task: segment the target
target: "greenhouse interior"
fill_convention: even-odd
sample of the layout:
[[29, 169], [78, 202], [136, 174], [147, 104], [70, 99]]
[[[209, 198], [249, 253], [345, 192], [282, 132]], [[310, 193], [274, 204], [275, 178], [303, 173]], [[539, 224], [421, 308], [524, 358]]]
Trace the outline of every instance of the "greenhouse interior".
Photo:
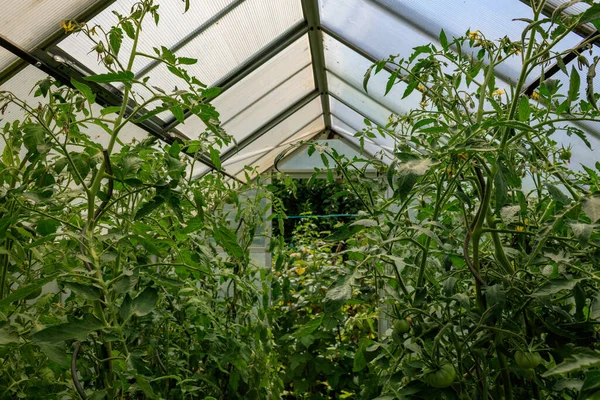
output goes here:
[[600, 3], [588, 0], [2, 0], [0, 8], [0, 399], [377, 399], [600, 399], [600, 155], [600, 49]]

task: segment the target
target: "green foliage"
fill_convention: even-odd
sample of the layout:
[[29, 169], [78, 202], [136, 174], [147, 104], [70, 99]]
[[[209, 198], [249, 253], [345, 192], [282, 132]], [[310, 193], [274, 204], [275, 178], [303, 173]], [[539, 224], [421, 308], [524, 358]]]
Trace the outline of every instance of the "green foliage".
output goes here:
[[[180, 58], [164, 47], [151, 56], [173, 72], [181, 89], [168, 93], [147, 79], [137, 80], [129, 70], [136, 57], [149, 57], [136, 51], [145, 19], [152, 18], [158, 23], [158, 6], [150, 0], [136, 2], [129, 15], [118, 15], [118, 24], [113, 28], [69, 24], [95, 42], [93, 50], [110, 71], [67, 86], [48, 78], [38, 83], [35, 92], [40, 105], [34, 108], [7, 92], [0, 92], [0, 108], [19, 106], [23, 118], [1, 127], [2, 155], [0, 166], [0, 312], [0, 398], [179, 399], [279, 399], [282, 384], [278, 374], [273, 338], [266, 314], [265, 270], [250, 261], [249, 250], [257, 235], [265, 229], [262, 219], [269, 194], [261, 185], [239, 185], [226, 182], [217, 174], [209, 174], [201, 180], [192, 180], [195, 161], [189, 156], [199, 152], [214, 154], [232, 140], [219, 127], [217, 111], [206, 100], [218, 95], [184, 70], [195, 60]], [[168, 110], [180, 118], [185, 108], [205, 121], [209, 129], [187, 143], [160, 144], [152, 139], [123, 144], [122, 137], [127, 125]], [[131, 112], [124, 106], [95, 109], [97, 84], [123, 84], [123, 105], [133, 100], [153, 110], [147, 113], [141, 106]], [[92, 125], [102, 127], [108, 143], [104, 146], [88, 134]], [[129, 40], [133, 50], [126, 55], [122, 43]]]

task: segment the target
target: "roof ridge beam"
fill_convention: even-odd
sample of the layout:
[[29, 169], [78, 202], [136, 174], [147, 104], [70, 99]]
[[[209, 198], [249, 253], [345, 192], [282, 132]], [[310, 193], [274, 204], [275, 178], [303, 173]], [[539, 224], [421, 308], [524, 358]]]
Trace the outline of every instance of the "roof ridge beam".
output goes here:
[[320, 18], [318, 0], [302, 0], [302, 7], [304, 15], [308, 25], [308, 32], [315, 84], [316, 87], [320, 94], [325, 124], [325, 128], [331, 128], [331, 114], [328, 93], [328, 85], [326, 71], [325, 55], [324, 51], [322, 30]]

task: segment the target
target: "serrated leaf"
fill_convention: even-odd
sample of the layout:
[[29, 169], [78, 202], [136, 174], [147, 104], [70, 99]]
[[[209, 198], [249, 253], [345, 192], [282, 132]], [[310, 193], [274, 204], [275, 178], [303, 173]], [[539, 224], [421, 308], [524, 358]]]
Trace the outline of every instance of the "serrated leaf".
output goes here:
[[219, 225], [213, 232], [213, 236], [218, 244], [231, 256], [240, 259], [244, 257], [244, 251], [238, 243], [236, 234], [232, 230], [227, 227], [223, 225]]
[[528, 121], [529, 117], [530, 117], [531, 109], [529, 101], [529, 98], [526, 96], [522, 96], [519, 103], [519, 121], [523, 122]]
[[63, 282], [64, 286], [80, 297], [90, 300], [98, 300], [101, 296], [101, 292], [99, 288], [93, 286], [75, 282]]
[[542, 374], [543, 377], [548, 377], [567, 374], [590, 368], [600, 366], [600, 352], [590, 352], [585, 352], [573, 354], [571, 356], [561, 363]]
[[401, 164], [397, 171], [397, 178], [396, 192], [402, 200], [405, 200], [420, 177], [426, 174], [429, 169], [435, 164], [431, 159], [418, 159], [420, 160], [409, 161]]
[[134, 74], [130, 71], [121, 71], [123, 72], [101, 74], [88, 76], [84, 78], [88, 81], [99, 83], [110, 83], [114, 82], [129, 83], [134, 79]]
[[444, 50], [448, 50], [448, 42], [447, 37], [443, 29], [442, 29], [439, 36], [440, 42]]
[[371, 227], [378, 226], [378, 221], [370, 219], [360, 219], [362, 220], [358, 220], [350, 224], [350, 226], [358, 226]]
[[61, 223], [55, 220], [51, 219], [45, 219], [37, 221], [36, 226], [36, 230], [40, 235], [45, 236], [50, 235], [56, 233], [56, 232], [61, 225]]
[[569, 101], [575, 101], [578, 99], [580, 91], [580, 77], [575, 66], [572, 66], [571, 72], [570, 75], [570, 81], [568, 93], [568, 97]]
[[74, 79], [71, 79], [71, 83], [75, 88], [76, 89], [83, 94], [87, 101], [91, 104], [95, 103], [96, 95], [92, 92], [91, 88], [87, 85]]
[[3, 328], [4, 329], [0, 329], [0, 345], [4, 345], [14, 343], [19, 343], [20, 339], [19, 335], [13, 332], [9, 332], [9, 331]]
[[592, 196], [586, 198], [582, 200], [582, 208], [584, 212], [590, 219], [592, 223], [596, 223], [600, 218], [600, 196]]
[[46, 284], [54, 280], [59, 273], [54, 273], [52, 274], [40, 279], [38, 279], [33, 283], [18, 289], [13, 292], [0, 301], [0, 309], [12, 303], [23, 299], [35, 292], [41, 288]]
[[57, 344], [64, 341], [75, 339], [82, 341], [86, 339], [88, 335], [92, 332], [102, 328], [104, 325], [101, 321], [91, 314], [85, 314], [82, 319], [73, 319], [66, 323], [54, 325], [35, 333], [31, 336], [33, 340], [39, 343]]
[[531, 297], [538, 298], [550, 296], [554, 295], [564, 290], [572, 290], [575, 286], [581, 279], [572, 279], [570, 280], [554, 280], [547, 283], [539, 288], [531, 294]]
[[594, 225], [581, 223], [572, 223], [570, 226], [575, 236], [579, 241], [580, 245], [583, 246], [589, 241], [594, 227]]
[[165, 202], [165, 198], [161, 196], [155, 196], [153, 199], [147, 202], [140, 207], [137, 211], [135, 215], [134, 220], [138, 220], [148, 215], [153, 211], [159, 207]]
[[559, 188], [552, 184], [548, 183], [546, 183], [546, 188], [551, 197], [557, 202], [563, 204], [569, 204], [570, 200]]

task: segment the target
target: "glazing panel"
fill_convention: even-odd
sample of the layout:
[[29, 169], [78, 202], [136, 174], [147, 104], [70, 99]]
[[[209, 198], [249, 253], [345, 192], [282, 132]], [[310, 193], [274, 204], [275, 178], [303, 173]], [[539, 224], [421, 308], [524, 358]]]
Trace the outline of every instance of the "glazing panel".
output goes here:
[[245, 154], [260, 150], [262, 148], [272, 146], [276, 146], [284, 141], [294, 134], [310, 124], [318, 117], [322, 114], [322, 108], [320, 98], [318, 97], [313, 100], [268, 131], [263, 136], [265, 139], [258, 143], [253, 148], [248, 148], [253, 144], [255, 144], [257, 139], [250, 145], [236, 152], [231, 159], [234, 157], [241, 157], [237, 159], [241, 162], [241, 167], [246, 164], [243, 159]]
[[269, 132], [258, 139], [249, 146], [245, 148], [243, 153], [228, 162], [225, 167], [228, 172], [235, 175], [243, 171], [246, 166], [259, 167], [258, 173], [262, 173], [265, 170], [273, 166], [275, 158], [290, 146], [300, 141], [309, 140], [324, 129], [323, 117], [319, 116], [300, 129], [282, 133], [281, 137], [275, 138], [271, 137], [277, 132]]
[[[365, 92], [363, 86], [364, 74], [372, 64], [369, 60], [363, 57], [340, 42], [328, 35], [324, 34], [324, 44], [326, 64], [326, 68], [362, 94], [367, 95], [374, 100], [391, 110], [399, 114], [403, 114], [418, 106], [421, 100], [421, 96], [416, 92], [411, 93], [407, 98], [402, 99], [403, 92], [406, 88], [406, 84], [398, 82], [386, 96], [385, 90], [388, 79], [390, 75], [387, 71], [383, 70], [376, 75], [372, 75], [367, 86], [368, 92]], [[330, 88], [333, 83], [329, 83]]]
[[[160, 21], [158, 27], [150, 16], [145, 19], [142, 26], [143, 31], [138, 46], [139, 52], [155, 55], [152, 47], [161, 46], [172, 47], [200, 26], [225, 7], [235, 0], [218, 0], [206, 1], [201, 4], [197, 2], [192, 2], [189, 10], [185, 12], [185, 3], [181, 1], [165, 0], [156, 0], [155, 3], [159, 5]], [[96, 55], [89, 51], [95, 44], [83, 34], [72, 34], [59, 44], [60, 48], [68, 53], [88, 68], [97, 73], [106, 72], [106, 68], [98, 62]], [[124, 15], [130, 15], [132, 6], [140, 0], [117, 0], [106, 9], [100, 13], [89, 22], [89, 26], [98, 25], [104, 28], [113, 26], [119, 21], [115, 12]], [[120, 54], [125, 56], [130, 54], [133, 42], [126, 35], [121, 48]], [[134, 62], [133, 71], [139, 71], [152, 60], [139, 58]]]
[[[337, 116], [333, 115], [332, 118], [332, 124], [335, 131], [349, 141], [360, 148], [360, 140], [353, 135], [358, 131], [355, 128], [351, 127], [347, 124], [338, 118]], [[381, 152], [383, 150], [381, 146], [375, 143], [370, 140], [365, 139], [364, 146], [365, 151], [370, 155], [374, 155]]]
[[381, 105], [364, 93], [364, 91], [361, 91], [349, 85], [333, 74], [328, 72], [327, 75], [329, 92], [334, 95], [340, 98], [353, 107], [359, 110], [379, 125], [384, 126], [388, 123], [388, 119], [393, 112]]
[[[520, 1], [514, 0], [500, 2], [473, 0], [452, 2], [450, 11], [448, 2], [440, 0], [417, 2], [409, 0], [321, 0], [322, 21], [325, 26], [380, 60], [386, 58], [391, 54], [409, 55], [414, 47], [429, 43], [438, 44], [439, 33], [443, 28], [448, 38], [462, 35], [469, 29], [473, 31], [480, 30], [488, 39], [495, 40], [506, 35], [515, 40], [519, 40], [521, 31], [526, 23], [512, 19], [531, 16], [531, 9]], [[512, 57], [498, 67], [500, 78], [516, 80], [520, 70], [520, 57]], [[582, 39], [578, 35], [572, 34], [556, 49], [560, 51], [572, 47]]]
[[[249, 105], [247, 108], [230, 117], [227, 122], [222, 124], [223, 128], [238, 141], [247, 136], [283, 111], [309, 93], [314, 89], [314, 83], [312, 67], [309, 65], [282, 82], [269, 92]], [[180, 126], [180, 130], [189, 137], [194, 138], [206, 128], [199, 118], [192, 117], [185, 124]], [[220, 111], [218, 100], [227, 95], [229, 90], [213, 102], [218, 111]], [[230, 100], [236, 97], [229, 97]], [[223, 117], [227, 118], [227, 114]]]
[[[65, 20], [73, 19], [95, 4], [102, 2], [97, 0], [3, 0], [1, 4], [0, 21], [0, 35], [8, 39], [25, 50], [33, 50], [51, 35], [62, 30], [60, 23]], [[9, 54], [0, 54], [0, 71], [14, 62], [18, 58]]]

